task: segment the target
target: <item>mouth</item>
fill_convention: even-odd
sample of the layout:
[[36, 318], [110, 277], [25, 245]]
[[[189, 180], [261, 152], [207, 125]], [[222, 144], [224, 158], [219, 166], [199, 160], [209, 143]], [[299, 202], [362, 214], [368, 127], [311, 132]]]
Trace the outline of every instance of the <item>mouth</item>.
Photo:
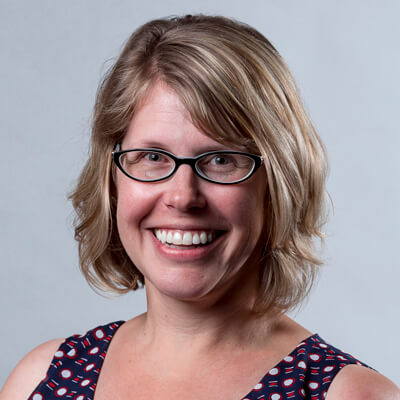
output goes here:
[[167, 246], [173, 248], [179, 248], [179, 249], [200, 247], [209, 245], [213, 242], [220, 236], [223, 234], [223, 231], [209, 230], [194, 231], [190, 230], [161, 229], [160, 229], [154, 229], [153, 233], [157, 240]]

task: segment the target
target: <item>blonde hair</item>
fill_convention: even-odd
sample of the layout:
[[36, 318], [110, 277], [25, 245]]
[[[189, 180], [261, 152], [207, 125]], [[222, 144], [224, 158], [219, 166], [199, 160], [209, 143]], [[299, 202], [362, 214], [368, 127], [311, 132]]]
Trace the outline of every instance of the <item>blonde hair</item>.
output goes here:
[[298, 305], [308, 293], [320, 263], [313, 245], [314, 238], [323, 238], [320, 229], [324, 219], [325, 191], [324, 187], [327, 170], [327, 163], [324, 148], [303, 106], [291, 74], [278, 52], [265, 37], [248, 25], [219, 16], [189, 15], [150, 21], [133, 33], [126, 43], [119, 57], [100, 85], [94, 110], [90, 155], [71, 198], [77, 215], [75, 223], [75, 237], [79, 244], [80, 266], [88, 282], [96, 288], [123, 293], [136, 289], [144, 283], [144, 277], [129, 258], [120, 241], [115, 220], [116, 210], [115, 189], [111, 174], [111, 153], [117, 143], [121, 141], [135, 112], [155, 82], [162, 81], [175, 91], [191, 116], [194, 125], [215, 140], [244, 148], [263, 155], [268, 185], [265, 208], [266, 212], [263, 234], [264, 250], [260, 265], [260, 285], [255, 308], [264, 312], [274, 309], [286, 311]]

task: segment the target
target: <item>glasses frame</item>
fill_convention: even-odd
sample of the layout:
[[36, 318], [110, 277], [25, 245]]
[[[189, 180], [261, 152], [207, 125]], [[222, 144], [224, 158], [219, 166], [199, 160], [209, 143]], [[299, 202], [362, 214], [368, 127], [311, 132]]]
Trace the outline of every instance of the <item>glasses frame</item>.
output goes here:
[[[259, 168], [263, 164], [263, 160], [262, 156], [244, 152], [227, 150], [212, 151], [204, 153], [194, 157], [178, 157], [167, 151], [155, 148], [137, 148], [121, 150], [121, 145], [118, 143], [112, 153], [112, 159], [115, 164], [124, 175], [136, 181], [150, 183], [162, 181], [167, 179], [173, 175], [181, 165], [189, 165], [197, 176], [209, 182], [217, 184], [226, 185], [238, 184], [250, 178]], [[252, 159], [254, 163], [252, 170], [244, 177], [239, 180], [232, 182], [220, 182], [212, 180], [206, 176], [199, 170], [198, 170], [196, 165], [198, 161], [205, 156], [216, 154], [228, 154], [237, 154], [246, 156]], [[121, 155], [133, 151], [153, 151], [168, 156], [174, 161], [175, 165], [174, 167], [168, 175], [164, 177], [150, 180], [139, 179], [127, 173], [122, 166], [120, 160]]]

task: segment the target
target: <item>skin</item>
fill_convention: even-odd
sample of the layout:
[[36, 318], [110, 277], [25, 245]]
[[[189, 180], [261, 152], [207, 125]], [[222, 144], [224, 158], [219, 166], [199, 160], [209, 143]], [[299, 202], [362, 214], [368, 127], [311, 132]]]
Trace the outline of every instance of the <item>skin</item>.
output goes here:
[[[267, 371], [275, 365], [311, 333], [284, 315], [256, 317], [251, 310], [257, 285], [257, 271], [258, 243], [262, 229], [263, 201], [266, 189], [264, 172], [260, 170], [249, 180], [237, 185], [225, 186], [209, 183], [194, 175], [189, 166], [184, 165], [168, 180], [152, 184], [134, 182], [118, 171], [115, 175], [118, 199], [117, 220], [120, 237], [128, 254], [145, 276], [148, 312], [123, 324], [113, 338], [99, 378], [94, 400], [113, 399], [136, 399], [159, 398], [165, 400], [187, 398], [202, 400], [242, 398]], [[207, 151], [227, 148], [201, 133], [192, 123], [186, 111], [173, 91], [162, 83], [156, 85], [135, 116], [122, 143], [122, 149], [138, 147], [159, 147], [180, 156], [193, 156]], [[330, 385], [327, 400], [399, 400], [400, 394], [396, 386], [380, 374], [360, 366], [346, 366]], [[45, 373], [52, 357], [62, 340], [55, 340], [40, 346], [25, 357], [13, 372], [0, 395], [1, 400], [26, 399]], [[221, 230], [225, 233], [213, 244], [202, 250], [190, 249], [171, 249], [157, 241], [152, 233], [155, 228], [169, 228], [179, 230]], [[196, 379], [195, 391], [191, 384]]]
[[[250, 179], [240, 184], [227, 186], [211, 183], [197, 177], [188, 165], [182, 165], [172, 177], [164, 181], [152, 184], [134, 181], [119, 172], [115, 178], [118, 193], [117, 220], [120, 238], [128, 254], [146, 278], [147, 295], [151, 301], [187, 303], [192, 307], [208, 307], [219, 300], [221, 296], [228, 294], [229, 289], [242, 274], [250, 277], [248, 286], [254, 289], [257, 278], [257, 264], [249, 257], [254, 251], [262, 230], [263, 201], [266, 190], [266, 178], [261, 169]], [[135, 116], [122, 143], [122, 149], [149, 147], [161, 148], [180, 156], [193, 156], [209, 151], [228, 148], [203, 134], [191, 123], [189, 116], [174, 93], [161, 85], [155, 87]], [[206, 248], [192, 249], [183, 246], [182, 250], [172, 249], [155, 240], [152, 230], [156, 228], [184, 231], [216, 230], [225, 232], [216, 242]]]

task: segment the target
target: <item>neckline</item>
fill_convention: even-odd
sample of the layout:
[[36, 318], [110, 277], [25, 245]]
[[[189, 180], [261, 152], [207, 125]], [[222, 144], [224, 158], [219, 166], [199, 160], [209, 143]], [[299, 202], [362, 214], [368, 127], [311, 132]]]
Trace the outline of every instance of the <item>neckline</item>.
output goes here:
[[[320, 342], [325, 343], [320, 337], [318, 333], [314, 333], [301, 341], [296, 345], [292, 351], [285, 356], [274, 366], [269, 369], [258, 381], [247, 394], [241, 397], [242, 400], [249, 400], [255, 397], [258, 391], [265, 387], [272, 376], [270, 373], [271, 371], [276, 370], [282, 371], [282, 366], [286, 363], [285, 359], [292, 357], [296, 358], [295, 355], [300, 347], [308, 345], [310, 341], [315, 339]], [[260, 385], [260, 388], [257, 386]]]
[[[240, 399], [249, 400], [255, 396], [260, 389], [257, 386], [261, 384], [265, 388], [266, 384], [271, 377], [270, 372], [273, 370], [277, 370], [281, 371], [286, 359], [290, 357], [294, 357], [294, 355], [300, 347], [308, 345], [310, 341], [316, 339], [317, 342], [326, 343], [320, 337], [317, 332], [304, 339], [295, 346], [292, 351], [285, 356], [274, 366], [269, 369], [256, 383], [247, 394], [241, 397]], [[104, 357], [101, 364], [100, 369], [100, 373], [108, 351], [112, 341], [116, 333], [119, 329], [126, 321], [121, 320], [111, 323], [118, 325], [118, 328], [114, 331], [110, 341], [107, 344], [105, 351]], [[96, 387], [93, 393], [93, 397], [95, 400], [95, 395], [97, 388], [97, 381], [96, 383]], [[100, 375], [99, 373], [98, 379]]]

